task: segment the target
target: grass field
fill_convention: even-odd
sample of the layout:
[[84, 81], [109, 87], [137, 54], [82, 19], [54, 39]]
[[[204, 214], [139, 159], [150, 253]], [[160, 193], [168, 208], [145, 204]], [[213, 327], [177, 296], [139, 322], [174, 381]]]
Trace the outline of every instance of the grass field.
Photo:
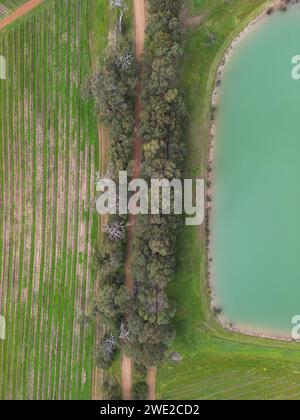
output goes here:
[[[178, 242], [179, 267], [176, 278], [170, 289], [170, 293], [178, 302], [178, 310], [175, 321], [178, 336], [173, 347], [183, 355], [182, 363], [176, 366], [168, 364], [158, 370], [158, 398], [175, 399], [300, 399], [300, 348], [298, 344], [283, 343], [246, 337], [225, 332], [214, 320], [209, 310], [209, 299], [206, 289], [206, 264], [203, 227], [200, 231], [193, 228], [184, 228]], [[210, 100], [213, 81], [217, 66], [233, 38], [267, 3], [263, 0], [233, 0], [227, 3], [217, 0], [187, 0], [186, 3], [193, 15], [205, 14], [206, 18], [199, 28], [188, 31], [182, 70], [182, 82], [186, 95], [186, 100], [190, 119], [188, 137], [187, 177], [206, 177], [209, 136]], [[216, 43], [208, 47], [207, 40], [212, 31], [216, 36]]]
[[94, 327], [83, 326], [80, 320], [90, 300], [95, 281], [89, 267], [93, 241], [97, 234], [97, 222], [91, 207], [94, 191], [95, 164], [99, 161], [97, 121], [91, 102], [82, 100], [81, 86], [91, 72], [90, 28], [94, 35], [98, 32], [96, 46], [104, 46], [105, 19], [96, 22], [104, 0], [47, 0], [41, 7], [0, 33], [0, 52], [7, 60], [7, 80], [0, 81], [0, 238], [0, 314], [6, 316], [7, 340], [0, 342], [0, 399], [90, 399], [92, 383]]

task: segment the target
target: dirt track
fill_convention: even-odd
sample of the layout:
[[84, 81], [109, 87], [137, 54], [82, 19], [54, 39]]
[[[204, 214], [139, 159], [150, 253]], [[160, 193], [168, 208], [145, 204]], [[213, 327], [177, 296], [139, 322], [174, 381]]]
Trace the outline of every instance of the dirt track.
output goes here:
[[0, 30], [4, 29], [7, 26], [12, 23], [16, 20], [25, 15], [35, 8], [43, 2], [43, 0], [30, 0], [3, 19], [0, 23]]
[[135, 25], [135, 39], [136, 57], [139, 62], [140, 62], [144, 47], [145, 36], [146, 22], [146, 9], [145, 0], [134, 0]]
[[[136, 57], [139, 62], [143, 54], [145, 36], [146, 22], [146, 11], [145, 0], [134, 0], [135, 30], [135, 41]], [[134, 171], [133, 169], [134, 178], [138, 178], [140, 176], [142, 155], [142, 142], [139, 136], [141, 105], [141, 84], [139, 83], [137, 87], [137, 97], [135, 107], [135, 116], [136, 136], [134, 140]], [[124, 400], [131, 400], [132, 375], [132, 360], [123, 354], [122, 363], [122, 395]], [[133, 227], [131, 223], [128, 233], [127, 252], [127, 260], [125, 272], [125, 283], [127, 288], [132, 292], [133, 290], [133, 282], [131, 274], [130, 259], [133, 235]], [[135, 220], [135, 216], [130, 217], [130, 222], [134, 222]]]
[[148, 395], [148, 400], [150, 400], [151, 401], [156, 399], [156, 375], [157, 371], [156, 367], [152, 367], [148, 369], [147, 374]]

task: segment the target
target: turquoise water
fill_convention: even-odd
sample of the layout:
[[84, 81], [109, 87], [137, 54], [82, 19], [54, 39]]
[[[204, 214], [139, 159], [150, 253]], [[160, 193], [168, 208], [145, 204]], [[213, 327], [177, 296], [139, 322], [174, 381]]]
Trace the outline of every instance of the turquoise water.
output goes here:
[[217, 114], [217, 125], [214, 194], [214, 208], [212, 218], [212, 230], [214, 261], [214, 291], [217, 304], [223, 309], [225, 318], [237, 326], [269, 331], [273, 334], [291, 334], [291, 319], [300, 312], [300, 80], [296, 81], [291, 76], [293, 56], [300, 55], [300, 7], [295, 6], [287, 13], [278, 13], [267, 19], [241, 41], [224, 71]]

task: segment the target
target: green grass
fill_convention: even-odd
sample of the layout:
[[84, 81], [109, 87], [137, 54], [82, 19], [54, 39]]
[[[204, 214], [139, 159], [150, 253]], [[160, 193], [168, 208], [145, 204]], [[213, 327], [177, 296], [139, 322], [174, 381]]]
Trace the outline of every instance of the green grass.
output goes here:
[[[7, 325], [7, 340], [0, 342], [0, 399], [91, 399], [94, 340], [94, 326], [83, 326], [79, 320], [89, 304], [94, 289], [94, 275], [89, 268], [95, 219], [90, 206], [94, 193], [94, 177], [99, 157], [97, 121], [92, 102], [82, 99], [81, 87], [92, 71], [92, 54], [100, 56], [105, 44], [105, 33], [107, 25], [103, 0], [48, 0], [35, 10], [0, 33], [0, 52], [7, 59], [7, 80], [0, 82], [0, 199], [0, 313], [5, 316]], [[93, 44], [93, 35], [97, 40]]]
[[[170, 288], [170, 295], [178, 301], [178, 311], [174, 322], [177, 330], [177, 337], [173, 347], [183, 355], [183, 362], [178, 365], [165, 364], [158, 372], [158, 398], [166, 399], [300, 399], [300, 345], [241, 336], [224, 331], [216, 322], [209, 309], [209, 296], [207, 291], [205, 241], [203, 226], [199, 229], [186, 227], [182, 230], [178, 243], [178, 253], [179, 263], [176, 278]], [[206, 19], [199, 28], [188, 30], [182, 69], [182, 84], [185, 92], [189, 118], [188, 141], [188, 154], [186, 164], [186, 177], [206, 177], [209, 137], [210, 100], [214, 78], [218, 64], [231, 41], [254, 16], [268, 3], [263, 0], [233, 0], [227, 3], [216, 0], [195, 0], [186, 2], [193, 15], [205, 13]], [[216, 34], [217, 40], [214, 46], [207, 46], [207, 37], [212, 31]]]

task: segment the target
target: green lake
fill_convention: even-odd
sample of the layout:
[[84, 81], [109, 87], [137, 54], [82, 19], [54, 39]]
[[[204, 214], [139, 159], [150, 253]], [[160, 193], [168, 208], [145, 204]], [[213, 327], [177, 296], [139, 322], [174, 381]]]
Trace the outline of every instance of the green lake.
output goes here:
[[292, 6], [287, 13], [278, 12], [261, 22], [241, 40], [223, 71], [222, 85], [219, 91], [215, 144], [212, 225], [213, 270], [212, 279], [215, 304], [223, 310], [223, 315], [227, 321], [240, 328], [290, 337], [292, 326], [291, 321], [294, 316], [300, 314], [300, 81], [292, 78], [292, 58], [300, 53], [300, 6]]

